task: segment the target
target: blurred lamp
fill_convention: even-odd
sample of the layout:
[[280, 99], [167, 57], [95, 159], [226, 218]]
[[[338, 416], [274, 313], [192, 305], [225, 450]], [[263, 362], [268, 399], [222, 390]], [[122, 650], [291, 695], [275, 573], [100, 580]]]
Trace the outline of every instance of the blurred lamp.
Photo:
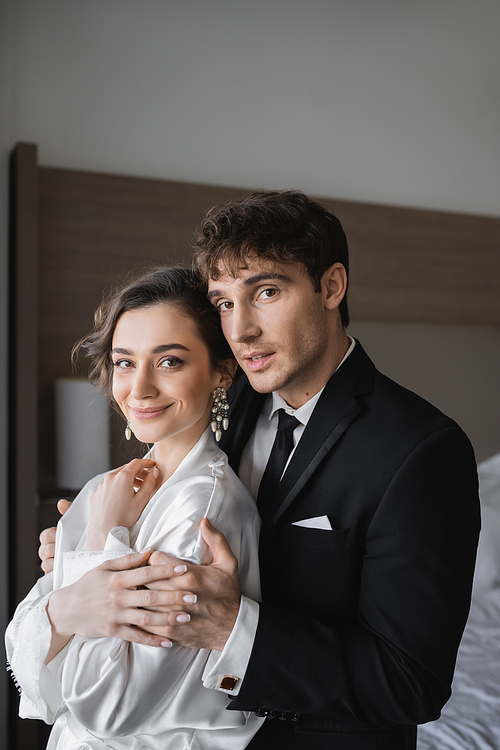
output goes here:
[[87, 380], [87, 378], [57, 378], [55, 395], [56, 409], [57, 469], [57, 487], [71, 490], [80, 490], [91, 477], [110, 470], [110, 422], [108, 400]]

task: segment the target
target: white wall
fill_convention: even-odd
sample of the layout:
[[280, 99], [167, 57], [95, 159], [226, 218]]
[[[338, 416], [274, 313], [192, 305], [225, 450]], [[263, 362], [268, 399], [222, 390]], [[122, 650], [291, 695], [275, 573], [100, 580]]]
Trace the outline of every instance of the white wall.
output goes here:
[[41, 163], [147, 176], [254, 187], [296, 187], [317, 195], [499, 215], [500, 211], [500, 99], [498, 95], [500, 3], [491, 0], [244, 0], [15, 0], [15, 137], [39, 143]]

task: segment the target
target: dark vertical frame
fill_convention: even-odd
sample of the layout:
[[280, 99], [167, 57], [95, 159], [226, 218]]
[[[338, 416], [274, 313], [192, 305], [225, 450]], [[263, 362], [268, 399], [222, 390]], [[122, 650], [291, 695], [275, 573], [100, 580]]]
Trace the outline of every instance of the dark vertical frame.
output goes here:
[[[36, 559], [30, 551], [36, 551], [37, 497], [37, 385], [38, 359], [37, 342], [38, 232], [38, 185], [37, 150], [35, 145], [19, 143], [11, 155], [10, 190], [9, 265], [9, 472], [8, 482], [9, 502], [9, 559], [11, 563], [9, 574], [10, 611], [14, 609], [32, 587], [36, 574]], [[10, 747], [25, 750], [36, 747], [37, 723], [16, 719], [17, 705], [8, 713], [12, 718], [12, 725], [9, 729]], [[12, 689], [10, 701], [17, 701], [17, 693]]]

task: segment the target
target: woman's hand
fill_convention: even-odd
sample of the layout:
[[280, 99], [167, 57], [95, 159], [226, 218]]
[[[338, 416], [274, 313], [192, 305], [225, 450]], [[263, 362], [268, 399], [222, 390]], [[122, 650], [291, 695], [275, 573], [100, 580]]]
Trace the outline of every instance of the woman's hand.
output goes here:
[[90, 514], [85, 546], [86, 550], [103, 550], [109, 530], [117, 526], [130, 528], [135, 524], [153, 494], [161, 482], [158, 471], [153, 460], [149, 459], [134, 459], [129, 463], [106, 475], [103, 481], [93, 493], [90, 498]]
[[171, 580], [184, 575], [187, 567], [182, 561], [162, 553], [162, 565], [149, 566], [145, 565], [151, 555], [151, 549], [138, 553], [133, 553], [104, 563], [85, 574], [75, 583], [53, 592], [48, 601], [47, 612], [52, 628], [52, 642], [45, 663], [49, 662], [66, 644], [74, 633], [86, 638], [111, 637], [155, 647], [172, 645], [164, 633], [169, 617], [161, 608], [167, 604], [169, 613], [177, 609], [177, 614], [185, 611], [184, 595], [193, 601], [193, 593], [181, 589], [169, 591], [152, 591], [145, 587], [161, 579]]

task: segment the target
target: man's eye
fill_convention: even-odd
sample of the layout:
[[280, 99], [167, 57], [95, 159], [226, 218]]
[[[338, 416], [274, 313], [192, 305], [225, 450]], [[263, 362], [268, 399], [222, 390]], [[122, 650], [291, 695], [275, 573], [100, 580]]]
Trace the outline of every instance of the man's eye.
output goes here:
[[277, 290], [273, 288], [269, 288], [262, 291], [261, 296], [262, 296], [267, 299], [274, 297], [277, 293]]
[[220, 313], [221, 312], [225, 312], [231, 310], [233, 306], [233, 303], [229, 301], [224, 301], [219, 303], [217, 307]]

